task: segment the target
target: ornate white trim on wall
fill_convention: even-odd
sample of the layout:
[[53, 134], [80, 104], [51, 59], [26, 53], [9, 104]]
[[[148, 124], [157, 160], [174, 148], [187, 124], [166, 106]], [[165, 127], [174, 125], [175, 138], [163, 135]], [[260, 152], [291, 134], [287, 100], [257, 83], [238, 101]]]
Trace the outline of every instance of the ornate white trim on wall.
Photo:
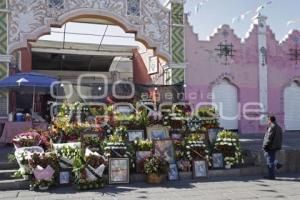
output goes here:
[[[138, 40], [146, 42], [149, 47], [156, 48], [157, 54], [165, 58], [170, 59], [170, 11], [163, 7], [158, 0], [103, 0], [28, 0], [24, 1], [16, 0], [9, 0], [9, 7], [10, 13], [9, 17], [8, 36], [9, 41], [8, 49], [10, 53], [19, 48], [26, 47], [28, 40], [35, 40], [42, 35], [50, 32], [50, 26], [61, 26], [68, 21], [81, 16], [90, 16], [104, 18], [117, 22], [120, 25], [128, 32], [135, 32], [137, 41]], [[127, 4], [129, 1], [130, 5], [128, 8]], [[131, 2], [133, 1], [137, 1], [137, 3]], [[138, 6], [140, 1], [140, 9]]]

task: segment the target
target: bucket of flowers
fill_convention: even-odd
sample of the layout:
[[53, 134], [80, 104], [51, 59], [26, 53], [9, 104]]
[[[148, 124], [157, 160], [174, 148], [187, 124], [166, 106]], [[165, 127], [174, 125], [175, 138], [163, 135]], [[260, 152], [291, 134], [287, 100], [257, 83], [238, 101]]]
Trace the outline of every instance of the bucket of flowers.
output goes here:
[[44, 152], [43, 148], [42, 148], [38, 146], [34, 146], [30, 147], [22, 147], [15, 150], [14, 156], [16, 159], [19, 166], [19, 169], [15, 175], [18, 176], [18, 175], [23, 177], [25, 181], [26, 180], [29, 180], [29, 178], [32, 174], [33, 172], [29, 165], [29, 163], [28, 161], [34, 153], [42, 153]]
[[76, 187], [78, 190], [82, 190], [100, 188], [104, 187], [104, 182], [103, 173], [107, 165], [107, 160], [97, 152], [94, 152], [88, 149], [87, 148], [85, 154], [83, 157], [78, 155], [75, 159], [73, 163], [73, 171], [75, 175], [75, 181]]
[[223, 131], [219, 132], [217, 139], [215, 143], [215, 150], [216, 150], [223, 153], [225, 163], [225, 167], [227, 168], [231, 168], [233, 166], [241, 164], [243, 162], [242, 157], [240, 144], [238, 134], [230, 131], [223, 130], [225, 131]]
[[157, 184], [161, 183], [166, 174], [168, 169], [168, 165], [166, 161], [158, 156], [152, 155], [151, 156], [147, 158], [144, 164], [144, 171], [147, 176], [147, 182], [151, 184]]
[[81, 154], [81, 150], [78, 146], [74, 144], [75, 145], [69, 144], [64, 145], [60, 146], [62, 147], [56, 148], [56, 152], [58, 156], [59, 160], [60, 167], [63, 169], [72, 168], [72, 163], [73, 165], [74, 160], [77, 156]]
[[50, 186], [55, 185], [55, 181], [58, 176], [59, 170], [58, 158], [56, 154], [54, 153], [34, 153], [28, 161], [29, 165], [32, 169], [34, 176], [34, 178], [30, 186], [31, 189], [47, 190]]
[[21, 133], [15, 136], [12, 141], [16, 149], [19, 148], [24, 147], [39, 146], [39, 145], [41, 142], [41, 138], [40, 134], [34, 131], [31, 131], [27, 132]]

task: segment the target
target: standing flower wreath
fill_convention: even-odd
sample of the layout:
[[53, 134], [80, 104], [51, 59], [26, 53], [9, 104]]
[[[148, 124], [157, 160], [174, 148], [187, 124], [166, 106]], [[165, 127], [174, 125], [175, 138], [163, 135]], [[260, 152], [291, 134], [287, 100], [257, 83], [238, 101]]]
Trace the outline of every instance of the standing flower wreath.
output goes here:
[[243, 163], [242, 155], [241, 152], [241, 148], [238, 135], [236, 133], [223, 130], [225, 131], [220, 132], [215, 143], [215, 150], [216, 150], [223, 153], [224, 157], [225, 164], [231, 166], [239, 165], [239, 164]]

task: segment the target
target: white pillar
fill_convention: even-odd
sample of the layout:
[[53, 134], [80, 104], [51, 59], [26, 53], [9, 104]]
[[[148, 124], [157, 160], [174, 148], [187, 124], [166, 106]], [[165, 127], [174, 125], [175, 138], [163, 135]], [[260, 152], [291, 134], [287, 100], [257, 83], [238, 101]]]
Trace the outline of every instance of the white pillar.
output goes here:
[[267, 121], [268, 111], [268, 74], [267, 53], [267, 34], [266, 36], [267, 28], [267, 22], [266, 24], [267, 17], [262, 15], [259, 13], [255, 18], [255, 22], [258, 26], [258, 45], [259, 65], [259, 98], [260, 102], [263, 106], [263, 111], [262, 109], [263, 114], [263, 118], [260, 122], [261, 125], [265, 125]]

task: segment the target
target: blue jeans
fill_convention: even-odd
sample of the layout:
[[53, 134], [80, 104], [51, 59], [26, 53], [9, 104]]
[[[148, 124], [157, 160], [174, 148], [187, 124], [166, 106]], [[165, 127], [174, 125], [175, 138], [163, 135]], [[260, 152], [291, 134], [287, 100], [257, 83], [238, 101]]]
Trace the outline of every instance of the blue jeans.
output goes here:
[[269, 176], [269, 177], [274, 178], [275, 176], [275, 166], [276, 154], [276, 150], [270, 150], [265, 152], [265, 156], [267, 163], [268, 170]]

